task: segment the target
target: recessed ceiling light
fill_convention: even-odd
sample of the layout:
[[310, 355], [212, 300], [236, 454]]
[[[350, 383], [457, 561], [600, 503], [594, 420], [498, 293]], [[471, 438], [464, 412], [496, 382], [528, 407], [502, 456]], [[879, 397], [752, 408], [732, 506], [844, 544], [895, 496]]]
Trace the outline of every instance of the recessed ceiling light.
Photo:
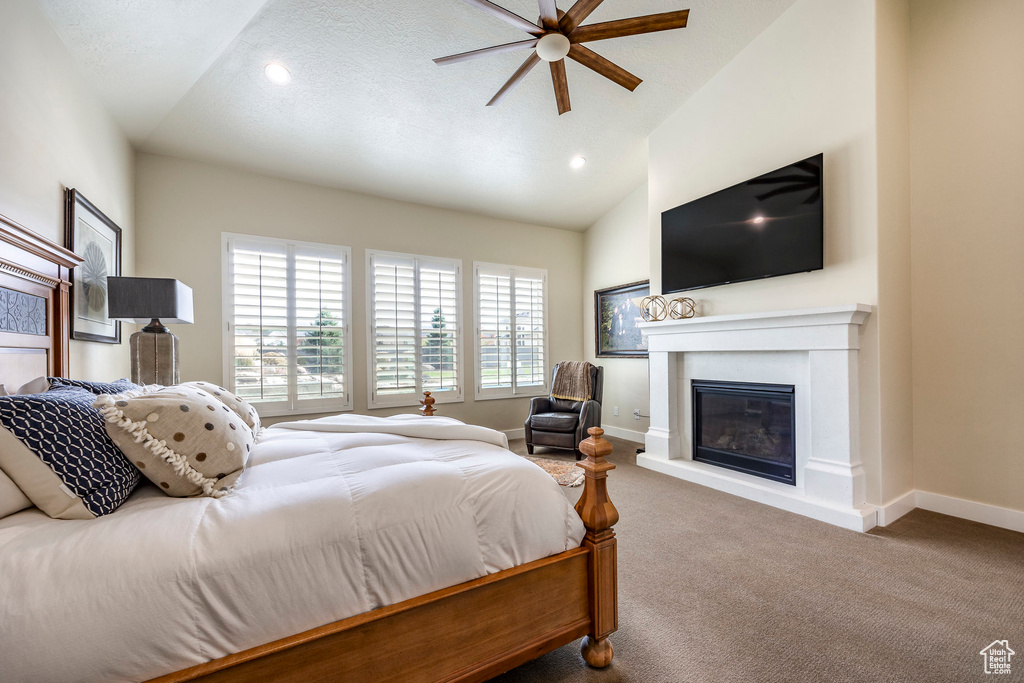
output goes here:
[[570, 164], [571, 169], [581, 169], [587, 162], [586, 158], [582, 156], [578, 155], [571, 159]]
[[766, 220], [764, 216], [757, 216], [751, 220], [755, 224], [761, 224]]
[[264, 72], [268, 80], [277, 85], [286, 85], [293, 79], [287, 68], [277, 62], [272, 62], [266, 65]]

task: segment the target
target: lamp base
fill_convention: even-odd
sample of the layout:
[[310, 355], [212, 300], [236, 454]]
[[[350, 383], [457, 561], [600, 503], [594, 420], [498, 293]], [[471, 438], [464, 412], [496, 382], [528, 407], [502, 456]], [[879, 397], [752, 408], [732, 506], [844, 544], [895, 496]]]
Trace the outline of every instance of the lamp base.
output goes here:
[[179, 367], [178, 338], [170, 332], [155, 332], [139, 331], [130, 336], [131, 381], [137, 384], [158, 384], [167, 386], [178, 384], [180, 380]]

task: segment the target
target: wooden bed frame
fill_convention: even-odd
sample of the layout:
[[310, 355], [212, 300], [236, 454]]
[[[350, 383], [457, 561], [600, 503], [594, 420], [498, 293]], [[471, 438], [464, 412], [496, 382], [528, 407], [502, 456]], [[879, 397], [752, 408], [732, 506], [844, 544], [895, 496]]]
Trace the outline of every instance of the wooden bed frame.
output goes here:
[[[608, 636], [617, 629], [616, 537], [612, 528], [619, 516], [606, 491], [606, 475], [614, 466], [605, 459], [612, 449], [597, 427], [579, 446], [587, 458], [576, 464], [585, 470], [584, 491], [575, 508], [587, 529], [581, 547], [300, 633], [261, 646], [153, 679], [158, 682], [271, 680], [278, 681], [484, 681], [583, 636], [581, 656], [592, 667], [607, 667], [614, 656]], [[82, 261], [74, 254], [0, 215], [0, 290], [0, 335], [0, 380], [23, 383], [42, 374], [68, 376], [73, 372], [68, 363], [70, 269]], [[5, 307], [14, 293], [21, 302], [25, 295], [45, 300], [30, 299], [34, 313], [45, 307], [45, 333], [34, 323], [25, 331]]]

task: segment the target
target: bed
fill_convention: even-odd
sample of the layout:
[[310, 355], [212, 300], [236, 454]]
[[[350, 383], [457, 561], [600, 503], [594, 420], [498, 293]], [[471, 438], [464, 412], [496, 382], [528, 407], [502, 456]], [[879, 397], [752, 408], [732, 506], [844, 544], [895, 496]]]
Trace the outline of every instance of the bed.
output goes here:
[[[613, 656], [608, 637], [616, 628], [616, 512], [605, 491], [610, 446], [597, 429], [581, 446], [586, 488], [573, 509], [544, 472], [498, 445], [473, 439], [428, 439], [404, 434], [340, 431], [316, 424], [266, 430], [235, 493], [224, 498], [172, 499], [152, 487], [141, 487], [115, 513], [89, 521], [55, 520], [32, 508], [0, 520], [0, 571], [21, 602], [3, 607], [5, 674], [33, 671], [33, 679], [204, 681], [255, 680], [484, 680], [581, 637], [583, 657], [590, 666], [607, 667]], [[44, 328], [0, 324], [0, 380], [16, 385], [38, 375], [68, 375], [68, 274], [78, 258], [0, 216], [0, 295], [38, 297], [33, 310], [45, 310]], [[44, 605], [62, 616], [43, 625], [33, 609]]]

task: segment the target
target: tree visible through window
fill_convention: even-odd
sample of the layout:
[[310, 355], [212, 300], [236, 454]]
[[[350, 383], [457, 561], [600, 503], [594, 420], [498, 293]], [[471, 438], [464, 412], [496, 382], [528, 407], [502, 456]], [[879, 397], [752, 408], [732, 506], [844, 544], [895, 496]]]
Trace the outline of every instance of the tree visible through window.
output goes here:
[[420, 399], [422, 391], [430, 390], [438, 402], [462, 400], [460, 373], [461, 261], [454, 260], [370, 251], [368, 257], [371, 333], [370, 361], [372, 365], [370, 405], [413, 405]]
[[476, 263], [474, 269], [474, 282], [477, 337], [477, 398], [496, 398], [520, 395], [535, 395], [544, 393], [547, 382], [546, 366], [546, 271], [491, 264]]
[[227, 382], [236, 393], [260, 406], [260, 411], [268, 415], [305, 409], [309, 411], [350, 409], [347, 310], [348, 284], [348, 248], [225, 234], [225, 310], [228, 326], [225, 344]]

